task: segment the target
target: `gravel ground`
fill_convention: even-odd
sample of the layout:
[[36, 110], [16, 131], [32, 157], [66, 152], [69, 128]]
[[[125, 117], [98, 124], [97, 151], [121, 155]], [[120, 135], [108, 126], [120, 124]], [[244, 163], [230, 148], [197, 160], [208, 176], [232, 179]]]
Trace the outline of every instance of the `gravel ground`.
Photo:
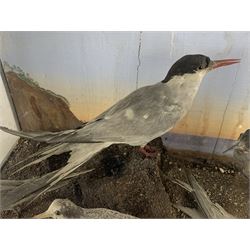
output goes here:
[[[104, 207], [133, 215], [142, 218], [189, 218], [187, 216], [173, 207], [172, 204], [179, 203], [186, 206], [192, 207], [196, 207], [196, 204], [188, 193], [180, 187], [170, 181], [170, 179], [178, 179], [186, 181], [185, 168], [189, 169], [208, 194], [213, 202], [217, 202], [228, 212], [238, 218], [249, 218], [249, 181], [239, 172], [230, 158], [224, 157], [213, 157], [207, 154], [195, 152], [170, 150], [163, 147], [161, 141], [158, 139], [151, 143], [157, 148], [159, 153], [157, 157], [152, 159], [146, 158], [138, 152], [137, 148], [125, 145], [114, 145], [104, 150], [80, 168], [79, 171], [85, 168], [97, 167], [95, 171], [84, 176], [81, 176], [67, 182], [58, 189], [47, 193], [41, 196], [30, 205], [22, 204], [11, 211], [1, 211], [1, 218], [29, 218], [47, 209], [50, 203], [57, 198], [68, 198], [78, 205], [91, 208], [96, 207]], [[13, 174], [18, 168], [13, 166], [15, 163], [26, 158], [30, 155], [47, 144], [33, 142], [28, 140], [20, 139], [18, 144], [13, 151], [1, 172], [1, 179], [22, 179], [36, 177], [62, 167], [70, 155], [66, 153], [56, 157], [52, 157], [44, 162], [31, 167], [23, 171]]]

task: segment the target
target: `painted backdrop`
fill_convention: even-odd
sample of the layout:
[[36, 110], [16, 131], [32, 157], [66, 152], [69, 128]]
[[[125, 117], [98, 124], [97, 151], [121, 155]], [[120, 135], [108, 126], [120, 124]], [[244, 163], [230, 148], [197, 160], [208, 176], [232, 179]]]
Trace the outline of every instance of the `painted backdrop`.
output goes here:
[[250, 121], [249, 101], [250, 87], [249, 57], [250, 33], [246, 32], [1, 32], [0, 37], [0, 56], [2, 60], [20, 67], [39, 83], [41, 87], [51, 90], [67, 98], [70, 104], [70, 108], [77, 117], [82, 120], [88, 120], [94, 117], [123, 97], [137, 88], [160, 81], [165, 77], [169, 68], [177, 59], [186, 54], [199, 53], [207, 55], [212, 59], [241, 58], [240, 64], [210, 72], [205, 78], [192, 108], [189, 113], [172, 131], [177, 133], [234, 139], [249, 127]]

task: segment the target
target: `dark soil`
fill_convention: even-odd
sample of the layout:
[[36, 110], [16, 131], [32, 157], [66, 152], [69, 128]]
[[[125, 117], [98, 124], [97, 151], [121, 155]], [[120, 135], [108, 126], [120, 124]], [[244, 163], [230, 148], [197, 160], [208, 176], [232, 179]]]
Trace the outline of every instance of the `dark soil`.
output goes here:
[[[151, 143], [157, 148], [159, 153], [157, 157], [152, 159], [146, 158], [139, 152], [137, 148], [125, 145], [113, 145], [98, 154], [80, 168], [79, 171], [88, 168], [96, 167], [94, 171], [62, 183], [61, 187], [42, 195], [29, 205], [23, 203], [12, 211], [2, 211], [1, 218], [29, 218], [47, 209], [50, 203], [57, 198], [68, 198], [78, 205], [88, 208], [103, 207], [108, 208], [142, 218], [189, 218], [171, 205], [177, 203], [195, 208], [196, 204], [188, 193], [180, 187], [170, 181], [170, 179], [178, 179], [186, 181], [184, 168], [188, 168], [207, 192], [213, 202], [217, 202], [228, 212], [238, 218], [249, 218], [249, 182], [236, 168], [230, 158], [222, 157], [215, 157], [212, 159], [211, 155], [194, 152], [184, 151], [167, 150], [163, 147], [160, 138]], [[14, 166], [15, 163], [26, 158], [43, 147], [46, 147], [46, 144], [37, 143], [22, 139], [20, 139], [18, 144], [13, 151], [1, 172], [1, 179], [17, 179], [17, 180], [41, 176], [63, 166], [69, 157], [68, 152], [56, 157], [52, 157], [43, 162], [13, 174], [21, 166]]]

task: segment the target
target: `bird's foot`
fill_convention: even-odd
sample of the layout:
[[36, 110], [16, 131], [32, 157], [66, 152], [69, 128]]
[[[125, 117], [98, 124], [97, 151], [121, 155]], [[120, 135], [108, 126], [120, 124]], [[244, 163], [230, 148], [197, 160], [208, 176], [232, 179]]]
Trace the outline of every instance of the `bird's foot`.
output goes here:
[[145, 157], [152, 158], [156, 157], [158, 153], [157, 149], [154, 147], [148, 146], [150, 145], [145, 145], [144, 147], [140, 147], [139, 150], [139, 152], [143, 154]]

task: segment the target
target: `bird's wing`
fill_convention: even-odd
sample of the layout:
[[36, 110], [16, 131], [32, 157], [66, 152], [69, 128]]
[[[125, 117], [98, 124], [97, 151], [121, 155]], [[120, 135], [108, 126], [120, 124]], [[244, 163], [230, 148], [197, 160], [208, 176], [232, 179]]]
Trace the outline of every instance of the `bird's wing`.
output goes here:
[[1, 126], [0, 125], [0, 130], [13, 135], [19, 136], [23, 138], [29, 139], [41, 142], [52, 143], [56, 143], [61, 141], [63, 137], [65, 139], [70, 136], [71, 136], [76, 133], [77, 130], [68, 130], [57, 132], [46, 132], [42, 131], [36, 132], [30, 132], [18, 131], [14, 130]]
[[191, 188], [192, 186], [193, 191], [193, 195], [198, 204], [199, 207], [207, 218], [212, 218], [214, 217], [213, 208], [213, 204], [203, 188], [201, 187], [194, 177], [194, 176], [189, 173], [187, 175]]
[[108, 209], [104, 208], [93, 208], [91, 209], [84, 209], [84, 213], [82, 217], [82, 218], [97, 219], [138, 219], [138, 218], [128, 214], [118, 212], [118, 211]]
[[187, 214], [190, 218], [195, 219], [204, 219], [204, 215], [197, 209], [193, 208], [185, 207], [179, 204], [174, 204], [173, 206], [178, 209], [182, 211], [183, 213]]
[[[204, 218], [234, 218], [234, 217], [223, 209], [219, 204], [215, 203], [212, 202], [208, 196], [205, 191], [199, 184], [196, 180], [194, 176], [188, 171], [186, 171], [189, 184], [183, 182], [179, 180], [172, 181], [175, 183], [179, 185], [188, 191], [192, 193], [198, 205], [199, 209], [198, 214]], [[190, 211], [193, 212], [193, 210], [184, 210], [179, 206], [178, 208], [189, 215], [191, 215]]]
[[193, 189], [194, 196], [200, 208], [207, 217], [208, 218], [220, 219], [227, 218], [233, 218], [233, 216], [223, 209], [219, 204], [215, 203], [212, 202], [205, 191], [198, 183], [195, 178], [192, 174], [188, 172], [187, 175], [189, 182]]
[[94, 120], [86, 124], [86, 126], [79, 130], [74, 134], [65, 139], [68, 142], [107, 142], [126, 143], [134, 145], [140, 145], [140, 141], [147, 142], [165, 133], [174, 126], [177, 121], [181, 118], [183, 110], [177, 103], [173, 103], [170, 92], [168, 94], [167, 88], [163, 89], [164, 87], [162, 83], [144, 87], [137, 90], [121, 100]]
[[228, 148], [222, 152], [223, 154], [233, 149], [238, 146], [240, 142], [237, 142], [237, 143]]
[[14, 207], [18, 204], [23, 201], [30, 202], [35, 199], [42, 194], [50, 190], [67, 178], [71, 175], [73, 178], [73, 176], [89, 172], [91, 169], [87, 169], [80, 173], [72, 173], [74, 171], [91, 158], [97, 153], [108, 146], [112, 143], [93, 143], [89, 144], [81, 143], [83, 144], [71, 143], [62, 143], [55, 147], [49, 148], [43, 152], [41, 154], [38, 159], [31, 162], [24, 167], [34, 164], [38, 163], [48, 158], [53, 155], [59, 155], [66, 152], [70, 152], [70, 157], [67, 162], [65, 166], [58, 170], [52, 173], [43, 176], [38, 178], [27, 180], [22, 183], [16, 183], [16, 185], [11, 185], [5, 181], [1, 180], [0, 186], [1, 192], [1, 209], [10, 209]]
[[244, 149], [249, 150], [250, 144], [249, 136], [250, 132], [250, 129], [248, 129], [243, 133], [241, 133], [237, 140], [237, 142], [233, 145], [224, 151], [222, 152], [225, 153], [233, 149], [243, 147], [241, 148], [246, 148]]
[[[0, 194], [2, 198], [0, 205], [0, 210], [7, 210], [11, 209], [20, 204], [22, 204], [25, 202], [30, 203], [40, 192], [39, 185], [40, 187], [42, 182], [46, 182], [46, 180], [48, 180], [58, 171], [53, 171], [53, 172], [43, 175], [45, 176], [30, 179], [18, 180], [0, 180]], [[70, 179], [80, 175], [81, 175], [85, 174], [93, 170], [85, 170], [87, 171], [83, 171], [76, 173], [72, 173], [68, 175], [65, 179], [60, 182], [59, 182], [48, 190], [48, 191], [52, 191], [60, 188], [67, 184]], [[29, 190], [29, 193], [26, 191]]]
[[74, 143], [107, 142], [124, 143], [129, 143], [135, 141], [135, 145], [140, 145], [140, 141], [147, 142], [163, 134], [173, 127], [178, 120], [180, 119], [182, 111], [178, 104], [172, 103], [170, 96], [172, 96], [166, 92], [166, 86], [163, 93], [163, 83], [159, 83], [154, 85], [143, 87], [133, 92], [118, 102], [93, 120], [89, 122], [82, 128], [75, 130], [69, 130], [55, 133], [39, 132], [29, 132], [15, 131], [2, 127], [0, 129], [12, 134], [38, 141], [43, 141], [49, 143], [67, 142]]

